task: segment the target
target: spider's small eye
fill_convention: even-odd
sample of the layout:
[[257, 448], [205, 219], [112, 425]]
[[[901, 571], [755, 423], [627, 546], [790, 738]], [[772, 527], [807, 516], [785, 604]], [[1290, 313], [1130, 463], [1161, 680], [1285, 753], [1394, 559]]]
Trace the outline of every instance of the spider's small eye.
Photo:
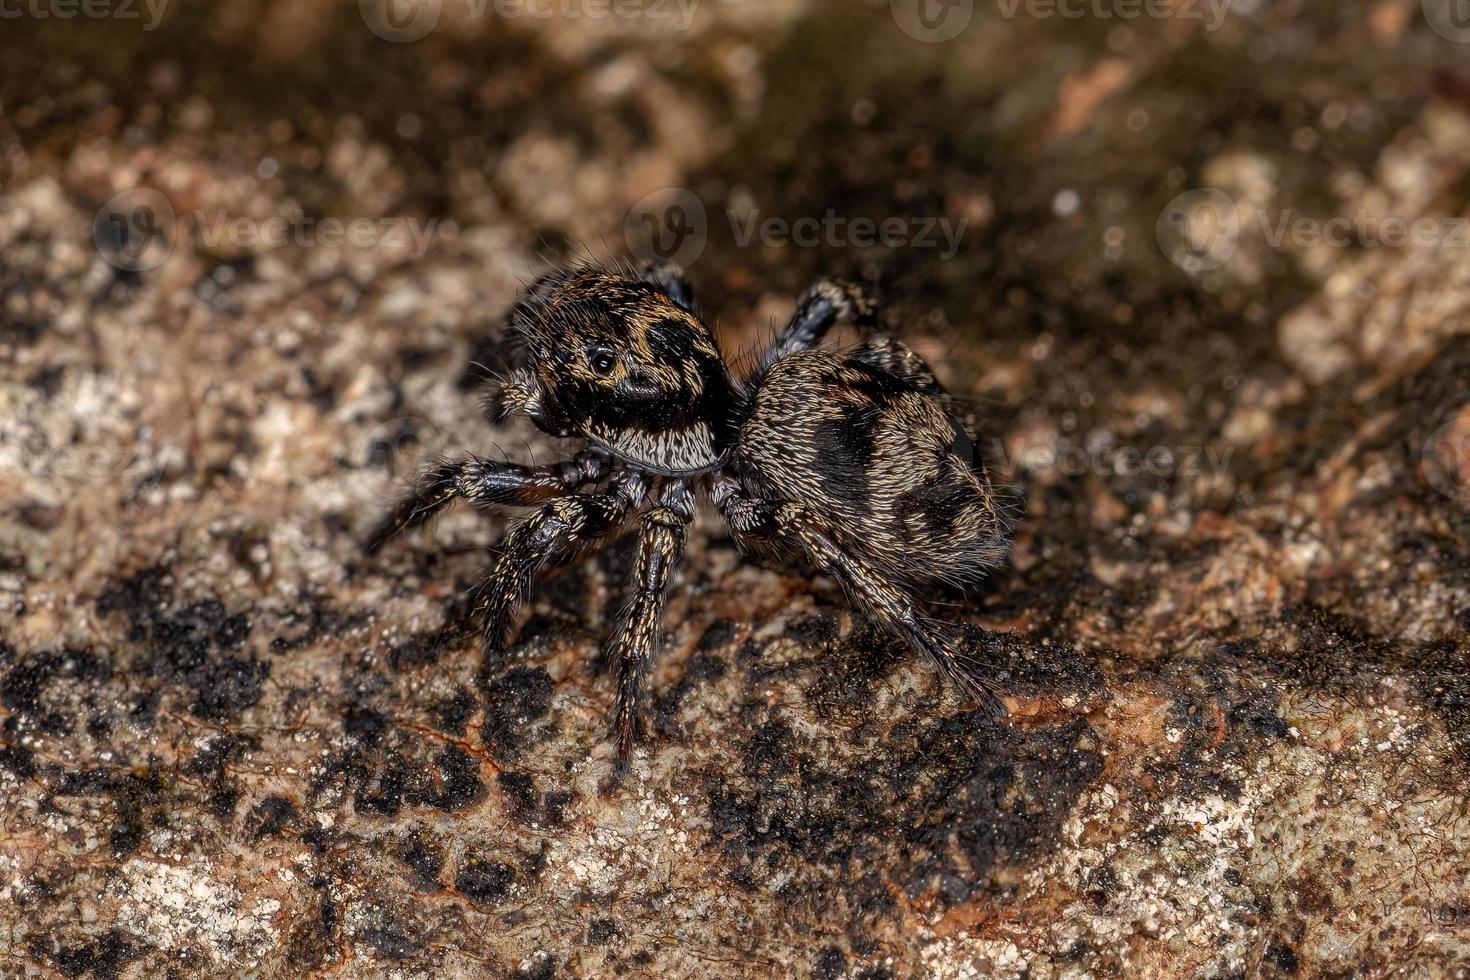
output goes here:
[[613, 353], [604, 349], [598, 349], [589, 353], [588, 358], [589, 364], [596, 373], [602, 376], [606, 376], [612, 373], [617, 361]]

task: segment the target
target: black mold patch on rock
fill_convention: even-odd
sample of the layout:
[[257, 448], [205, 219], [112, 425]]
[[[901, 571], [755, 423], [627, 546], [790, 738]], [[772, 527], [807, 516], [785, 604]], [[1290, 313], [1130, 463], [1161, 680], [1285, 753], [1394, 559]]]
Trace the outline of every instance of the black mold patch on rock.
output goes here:
[[530, 773], [507, 771], [497, 775], [497, 783], [510, 801], [512, 814], [520, 821], [527, 822], [533, 821], [538, 810], [538, 800], [534, 780]]
[[419, 949], [418, 945], [402, 935], [390, 930], [370, 927], [362, 931], [361, 935], [364, 942], [373, 947], [390, 959], [405, 959], [412, 955]]
[[1424, 701], [1442, 718], [1445, 729], [1463, 767], [1470, 768], [1470, 631], [1460, 631], [1432, 640], [1416, 653], [1415, 659], [1421, 671], [1419, 685]]
[[456, 626], [433, 631], [415, 634], [405, 641], [393, 647], [389, 654], [389, 664], [394, 671], [402, 671], [429, 665], [435, 663], [445, 651], [457, 643], [464, 636], [464, 629]]
[[154, 774], [140, 775], [112, 768], [95, 767], [71, 771], [48, 768], [46, 775], [55, 796], [110, 797], [115, 801], [116, 815], [108, 835], [110, 852], [120, 861], [133, 853], [142, 843], [146, 836], [145, 814], [148, 808], [157, 806], [163, 799], [161, 782]]
[[251, 626], [244, 614], [231, 614], [218, 600], [205, 600], [172, 609], [172, 589], [165, 570], [155, 567], [136, 574], [99, 597], [96, 609], [101, 616], [121, 611], [130, 621], [129, 641], [144, 645], [147, 652], [143, 666], [155, 675], [192, 688], [195, 696], [189, 710], [199, 717], [214, 720], [234, 718], [260, 700], [263, 682], [270, 668], [252, 655], [243, 657], [230, 653], [243, 645]]
[[398, 814], [404, 802], [404, 797], [410, 792], [413, 781], [422, 774], [400, 756], [391, 756], [373, 763], [351, 765], [348, 770], [349, 780], [357, 783], [353, 804], [359, 813], [381, 816], [393, 816]]
[[[832, 617], [812, 617], [798, 624], [805, 641], [816, 645], [821, 662], [811, 686], [805, 695], [809, 703], [826, 719], [846, 718], [853, 720], [866, 715], [873, 699], [873, 688], [898, 665], [907, 661], [913, 654], [904, 642], [866, 621], [859, 621], [846, 636], [839, 636]], [[833, 627], [829, 630], [825, 624], [830, 620]]]
[[1008, 632], [992, 632], [967, 624], [962, 624], [954, 628], [960, 648], [979, 666], [981, 674], [1001, 692], [1035, 696], [1075, 695], [1081, 698], [1102, 694], [1103, 684], [1098, 670], [1070, 646]]
[[442, 887], [439, 879], [444, 863], [444, 850], [416, 835], [406, 842], [399, 854], [402, 861], [411, 871], [417, 886], [423, 890], [434, 891]]
[[[6, 722], [6, 730], [13, 730], [16, 722], [26, 720], [47, 733], [59, 735], [68, 734], [72, 727], [72, 719], [60, 710], [48, 709], [43, 700], [44, 689], [49, 681], [62, 675], [61, 658], [53, 653], [43, 653], [27, 657], [10, 667], [0, 679], [0, 704], [14, 714]], [[0, 662], [14, 662], [17, 658], [14, 647], [0, 647]]]
[[486, 692], [486, 708], [480, 736], [488, 749], [498, 757], [515, 758], [532, 737], [531, 724], [549, 714], [553, 681], [544, 668], [523, 665], [514, 667], [489, 683]]
[[323, 963], [336, 947], [337, 936], [340, 929], [340, 916], [335, 904], [329, 898], [322, 898], [314, 915], [305, 915], [292, 930], [286, 941], [287, 960], [293, 966], [302, 970], [309, 970]]
[[390, 726], [387, 716], [374, 708], [351, 705], [343, 713], [342, 724], [344, 733], [360, 741], [363, 746], [370, 748], [376, 746]]
[[821, 648], [836, 642], [839, 631], [839, 623], [835, 616], [828, 614], [816, 614], [791, 623], [783, 635], [806, 647]]
[[365, 927], [360, 934], [362, 941], [375, 949], [386, 958], [394, 960], [405, 959], [422, 950], [422, 943], [410, 937], [401, 924], [390, 921]]
[[1293, 976], [1300, 971], [1300, 960], [1295, 950], [1288, 944], [1279, 939], [1273, 939], [1268, 945], [1266, 951], [1266, 963], [1278, 970], [1284, 975]]
[[185, 773], [204, 782], [207, 794], [206, 801], [208, 808], [218, 820], [227, 821], [232, 817], [240, 795], [238, 788], [228, 779], [226, 769], [227, 765], [258, 745], [253, 738], [239, 736], [222, 736], [212, 740], [207, 746], [192, 757], [184, 767]]
[[695, 647], [695, 653], [713, 653], [729, 647], [739, 635], [740, 625], [730, 619], [715, 619], [709, 625], [701, 636]]
[[557, 827], [564, 825], [567, 817], [566, 810], [576, 798], [576, 794], [569, 790], [539, 791], [530, 773], [508, 770], [497, 775], [497, 784], [507, 800], [512, 817], [521, 824]]
[[836, 980], [843, 975], [846, 969], [846, 958], [842, 951], [834, 946], [824, 951], [817, 961], [812, 975], [820, 980]]
[[263, 800], [251, 810], [246, 821], [247, 830], [253, 840], [257, 840], [280, 836], [296, 824], [299, 815], [295, 806], [287, 797], [272, 795]]
[[432, 710], [437, 726], [441, 731], [454, 735], [462, 735], [467, 725], [479, 708], [479, 700], [471, 691], [462, 689], [456, 694], [433, 705]]
[[457, 872], [455, 880], [456, 889], [476, 904], [492, 904], [505, 897], [514, 882], [516, 875], [514, 868], [504, 863], [473, 858], [464, 863]]
[[[128, 962], [144, 954], [147, 948], [119, 930], [112, 929], [92, 940], [75, 946], [63, 945], [54, 956], [54, 962], [58, 970], [67, 977], [80, 977], [87, 976], [101, 980], [110, 980], [119, 976]], [[43, 952], [43, 948], [38, 948], [37, 952]]]
[[0, 769], [5, 769], [24, 779], [29, 778], [37, 772], [33, 752], [23, 746], [17, 745], [5, 745], [0, 747]]
[[[986, 870], [998, 864], [1021, 862], [1055, 847], [1061, 824], [1079, 793], [1100, 775], [1102, 762], [1088, 725], [1082, 718], [1054, 728], [1025, 731], [969, 711], [948, 717], [904, 722], [875, 742], [823, 744], [799, 736], [778, 719], [760, 725], [744, 744], [743, 773], [718, 780], [709, 797], [711, 821], [727, 855], [752, 883], [791, 868], [798, 873], [784, 890], [807, 890], [815, 903], [841, 898], [858, 917], [886, 914], [891, 906], [890, 884], [915, 897], [931, 895], [944, 905], [962, 902], [986, 886]], [[811, 873], [816, 867], [835, 874]]]
[[684, 667], [684, 676], [679, 677], [679, 682], [654, 701], [653, 716], [653, 730], [663, 736], [677, 735], [681, 730], [679, 723], [679, 713], [684, 707], [685, 699], [704, 683], [721, 679], [728, 669], [723, 658], [708, 651], [702, 638]]
[[[91, 687], [101, 686], [112, 678], [112, 663], [88, 649], [66, 648], [59, 650], [21, 654], [12, 646], [0, 644], [0, 705], [9, 710], [10, 716], [5, 719], [4, 730], [12, 734], [27, 729], [37, 729], [50, 735], [68, 735], [74, 731], [76, 720], [67, 708], [77, 699], [85, 707], [94, 703], [89, 691], [81, 698], [66, 698], [47, 694], [54, 684], [60, 691], [85, 689], [65, 681], [77, 681]], [[91, 733], [105, 732], [111, 724], [105, 709], [86, 718], [86, 728]]]
[[478, 775], [479, 765], [477, 760], [467, 752], [455, 746], [447, 746], [434, 759], [441, 775], [442, 789], [428, 801], [437, 808], [452, 811], [464, 809], [483, 795], [483, 785]]
[[[343, 718], [344, 732], [353, 738], [345, 748], [326, 757], [312, 784], [312, 795], [318, 798], [344, 783], [360, 814], [387, 817], [396, 816], [404, 806], [421, 806], [456, 812], [470, 806], [484, 794], [477, 757], [459, 746], [421, 737], [395, 725], [389, 714], [358, 704], [359, 690]], [[368, 680], [363, 681], [369, 689], [375, 686]]]
[[605, 918], [595, 918], [588, 923], [586, 934], [586, 941], [592, 945], [604, 945], [619, 935], [620, 931], [615, 921]]
[[[1470, 630], [1454, 630], [1416, 646], [1376, 635], [1361, 620], [1305, 603], [1285, 609], [1279, 621], [1270, 625], [1262, 639], [1246, 639], [1221, 645], [1217, 658], [1235, 669], [1278, 676], [1360, 703], [1368, 703], [1384, 678], [1409, 677], [1419, 698], [1439, 717], [1463, 770], [1470, 762], [1470, 682]], [[1276, 723], [1256, 719], [1258, 729], [1262, 723], [1273, 733], [1282, 731]]]

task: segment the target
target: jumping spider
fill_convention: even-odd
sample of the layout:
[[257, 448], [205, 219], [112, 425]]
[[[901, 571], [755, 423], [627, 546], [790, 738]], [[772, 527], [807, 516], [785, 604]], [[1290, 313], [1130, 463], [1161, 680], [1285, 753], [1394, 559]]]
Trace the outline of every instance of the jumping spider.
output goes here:
[[[507, 533], [498, 562], [477, 593], [487, 655], [502, 652], [539, 573], [605, 542], [638, 519], [633, 588], [604, 653], [617, 670], [616, 734], [620, 763], [625, 765], [636, 736], [643, 669], [657, 647], [670, 576], [682, 554], [698, 491], [709, 495], [742, 552], [795, 557], [833, 576], [858, 609], [926, 655], [980, 704], [998, 716], [1005, 711], [951, 631], [922, 612], [915, 595], [936, 586], [973, 586], [1004, 560], [1009, 527], [961, 415], [924, 360], [897, 339], [873, 334], [873, 303], [853, 284], [822, 279], [803, 294], [793, 317], [743, 380], [733, 373], [694, 306], [690, 285], [675, 269], [655, 268], [624, 274], [583, 266], [537, 279], [510, 315], [509, 329], [529, 363], [513, 372], [490, 404], [495, 422], [520, 412], [548, 434], [585, 443], [572, 460], [538, 468], [471, 457], [437, 464], [379, 525], [366, 544], [371, 553], [397, 532], [422, 525], [457, 497], [483, 508], [540, 506]], [[838, 320], [851, 322], [868, 336], [860, 346], [840, 354], [815, 346]]]

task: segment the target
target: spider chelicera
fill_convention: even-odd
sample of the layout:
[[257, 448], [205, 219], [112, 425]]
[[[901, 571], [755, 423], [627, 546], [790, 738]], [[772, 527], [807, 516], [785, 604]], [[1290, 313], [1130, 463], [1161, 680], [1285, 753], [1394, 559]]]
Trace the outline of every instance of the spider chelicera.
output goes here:
[[[506, 534], [497, 563], [476, 594], [487, 654], [501, 653], [541, 571], [573, 559], [637, 523], [637, 546], [630, 592], [604, 652], [617, 671], [616, 737], [620, 763], [625, 764], [637, 738], [643, 669], [657, 649], [671, 574], [681, 558], [698, 491], [710, 497], [742, 552], [798, 559], [835, 577], [854, 606], [930, 658], [967, 693], [995, 715], [1005, 711], [952, 629], [926, 614], [918, 598], [931, 588], [974, 586], [1005, 558], [1009, 526], [962, 416], [925, 361], [901, 341], [873, 333], [873, 304], [851, 283], [822, 279], [804, 293], [791, 320], [742, 379], [732, 371], [695, 308], [690, 286], [677, 270], [657, 267], [623, 274], [588, 265], [538, 278], [510, 315], [509, 332], [525, 356], [490, 403], [495, 422], [519, 412], [551, 436], [580, 440], [585, 446], [568, 462], [536, 467], [471, 457], [434, 465], [370, 535], [369, 552], [400, 531], [422, 525], [456, 498], [484, 508], [540, 506]], [[815, 346], [838, 321], [851, 322], [867, 336], [858, 347], [840, 353]]]

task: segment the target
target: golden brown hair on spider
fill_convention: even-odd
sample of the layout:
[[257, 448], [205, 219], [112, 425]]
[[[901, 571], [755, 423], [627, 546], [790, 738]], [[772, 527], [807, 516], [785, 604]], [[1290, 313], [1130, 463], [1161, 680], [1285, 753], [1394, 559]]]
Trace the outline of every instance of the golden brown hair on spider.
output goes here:
[[[369, 536], [367, 548], [374, 552], [392, 535], [423, 524], [456, 498], [484, 508], [538, 507], [508, 532], [497, 563], [477, 591], [486, 654], [501, 652], [540, 572], [595, 548], [636, 523], [638, 542], [629, 593], [605, 651], [617, 672], [616, 738], [620, 763], [625, 766], [639, 729], [639, 699], [645, 665], [656, 652], [670, 578], [682, 555], [697, 496], [710, 499], [743, 552], [760, 556], [790, 555], [835, 577], [855, 608], [927, 656], [966, 693], [996, 715], [1005, 710], [949, 629], [925, 613], [917, 597], [927, 588], [976, 585], [1004, 561], [1010, 529], [968, 431], [930, 367], [905, 343], [873, 332], [873, 303], [856, 285], [824, 278], [803, 293], [793, 317], [743, 379], [734, 374], [693, 304], [691, 288], [678, 271], [662, 267], [628, 275], [582, 266], [540, 277], [510, 315], [510, 333], [527, 356], [494, 397], [496, 416], [523, 414], [546, 433], [583, 444], [570, 461], [535, 467], [470, 457], [433, 466]], [[866, 335], [859, 347], [839, 353], [816, 346], [838, 321], [851, 322]]]

